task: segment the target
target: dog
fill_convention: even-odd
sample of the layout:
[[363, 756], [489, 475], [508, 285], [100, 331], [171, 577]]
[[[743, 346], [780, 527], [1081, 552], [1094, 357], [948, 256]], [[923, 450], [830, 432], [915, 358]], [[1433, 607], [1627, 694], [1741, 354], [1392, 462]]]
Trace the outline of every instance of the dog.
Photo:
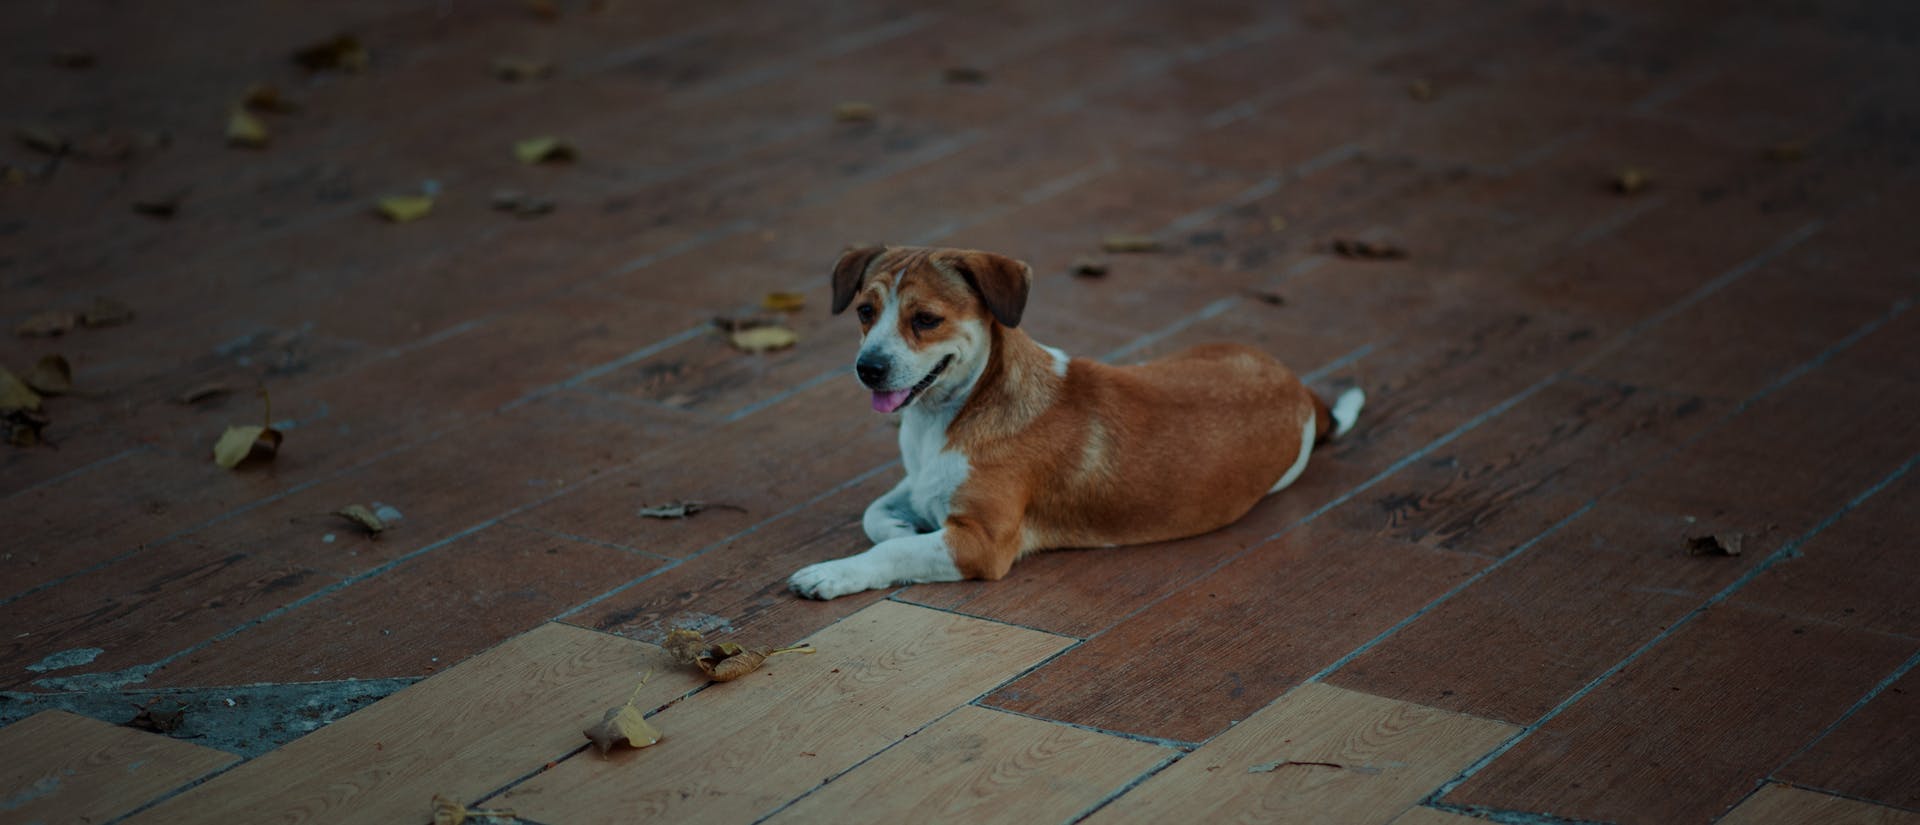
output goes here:
[[1276, 359], [1252, 347], [1228, 343], [1201, 345], [1148, 363], [1116, 367], [1039, 344], [1019, 329], [1033, 276], [1027, 263], [978, 249], [867, 247], [845, 251], [832, 272], [832, 313], [854, 309], [863, 333], [854, 368], [878, 412], [902, 414], [899, 439], [906, 476], [864, 511], [863, 526], [874, 547], [856, 555], [803, 567], [789, 578], [789, 588], [804, 597], [824, 600], [867, 590], [917, 583], [1003, 578], [1020, 556], [1043, 549], [1120, 546], [1189, 537], [1221, 528], [1243, 517], [1259, 500], [1299, 479], [1317, 442], [1344, 435], [1353, 427], [1365, 400], [1360, 389], [1348, 389], [1329, 406]]

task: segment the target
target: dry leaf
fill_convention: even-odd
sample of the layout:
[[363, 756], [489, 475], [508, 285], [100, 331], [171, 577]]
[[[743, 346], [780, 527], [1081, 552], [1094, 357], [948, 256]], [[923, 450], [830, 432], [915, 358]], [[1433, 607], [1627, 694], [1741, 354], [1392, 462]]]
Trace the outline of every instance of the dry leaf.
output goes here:
[[213, 451], [215, 463], [224, 469], [233, 469], [251, 457], [257, 456], [263, 460], [270, 460], [276, 455], [283, 438], [282, 432], [269, 427], [255, 425], [247, 426], [230, 426], [214, 445]]
[[670, 653], [675, 660], [687, 664], [692, 664], [704, 649], [706, 645], [703, 635], [697, 630], [677, 628], [669, 632], [661, 646]]
[[556, 206], [553, 201], [536, 197], [514, 190], [498, 190], [492, 195], [491, 204], [495, 210], [508, 212], [522, 218], [537, 217], [551, 213]]
[[380, 198], [376, 203], [376, 211], [388, 220], [395, 223], [406, 223], [426, 217], [431, 211], [434, 204], [434, 198], [423, 195], [394, 195]]
[[1110, 234], [1103, 239], [1102, 244], [1104, 251], [1111, 253], [1148, 253], [1161, 251], [1163, 245], [1156, 239], [1147, 235], [1124, 234]]
[[261, 83], [250, 86], [242, 95], [239, 103], [246, 109], [263, 112], [286, 113], [295, 111], [299, 108], [297, 104], [282, 95], [275, 84]]
[[1282, 306], [1286, 305], [1287, 301], [1284, 296], [1276, 292], [1260, 291], [1251, 291], [1249, 296], [1262, 303], [1274, 306]]
[[804, 308], [806, 300], [804, 294], [785, 292], [771, 292], [762, 297], [761, 307], [769, 311], [782, 312], [796, 312]]
[[1410, 98], [1419, 102], [1427, 102], [1434, 98], [1435, 92], [1431, 83], [1425, 79], [1417, 79], [1408, 84], [1407, 91]]
[[591, 740], [601, 754], [605, 754], [622, 741], [632, 748], [645, 748], [660, 741], [661, 734], [649, 724], [638, 709], [629, 704], [608, 710], [601, 722], [583, 731], [584, 736]]
[[515, 157], [525, 164], [535, 164], [574, 161], [577, 157], [577, 152], [574, 147], [557, 137], [543, 136], [519, 141], [514, 146]]
[[123, 726], [164, 734], [177, 730], [183, 724], [186, 706], [178, 703], [174, 707], [157, 709], [152, 705], [161, 700], [157, 697], [143, 706], [136, 706], [138, 710], [137, 715], [127, 722]]
[[1744, 534], [1737, 532], [1722, 532], [1706, 535], [1687, 536], [1688, 551], [1692, 555], [1741, 556]]
[[1394, 243], [1382, 241], [1371, 241], [1362, 239], [1340, 238], [1331, 242], [1330, 247], [1333, 252], [1344, 257], [1371, 260], [1395, 260], [1407, 258], [1407, 252], [1404, 248]]
[[538, 18], [550, 21], [559, 19], [562, 14], [556, 0], [524, 0], [526, 7]]
[[834, 107], [833, 114], [835, 119], [840, 122], [865, 123], [874, 121], [877, 117], [877, 111], [873, 105], [866, 102], [842, 102]]
[[1618, 170], [1614, 175], [1611, 182], [1612, 187], [1618, 194], [1634, 194], [1644, 190], [1651, 182], [1650, 178], [1643, 170], [1629, 166]]
[[305, 47], [293, 53], [293, 60], [299, 65], [311, 71], [337, 69], [356, 73], [365, 70], [369, 63], [369, 54], [357, 38], [349, 34], [343, 34]]
[[1074, 275], [1091, 278], [1097, 278], [1105, 276], [1109, 271], [1109, 266], [1103, 259], [1082, 256], [1075, 259], [1072, 264], [1071, 270]]
[[694, 664], [714, 681], [732, 681], [756, 670], [771, 656], [787, 653], [815, 653], [811, 645], [800, 645], [768, 651], [764, 651], [748, 648], [733, 642], [723, 642], [710, 646], [695, 657]]
[[1778, 162], [1790, 162], [1802, 160], [1806, 157], [1806, 145], [1804, 141], [1796, 139], [1773, 144], [1766, 149], [1764, 156], [1767, 160]]
[[641, 508], [638, 512], [639, 516], [649, 518], [668, 520], [685, 518], [703, 511], [706, 507], [705, 502], [693, 501], [675, 502], [662, 505]]
[[14, 134], [17, 140], [30, 149], [52, 155], [63, 155], [71, 148], [67, 139], [51, 129], [30, 126], [16, 128]]
[[270, 131], [264, 123], [243, 109], [236, 108], [230, 114], [226, 132], [229, 145], [251, 148], [262, 148], [269, 144], [271, 136]]
[[977, 85], [986, 83], [988, 78], [987, 74], [983, 69], [962, 66], [947, 68], [944, 72], [944, 81], [951, 84], [964, 84]]
[[370, 535], [378, 535], [387, 529], [387, 525], [379, 516], [366, 506], [358, 504], [351, 504], [333, 513], [354, 523], [362, 528]]
[[56, 67], [76, 70], [92, 68], [97, 64], [97, 56], [91, 52], [67, 49], [54, 52], [50, 58], [51, 64]]
[[132, 321], [135, 316], [134, 311], [129, 306], [113, 299], [104, 297], [96, 297], [90, 306], [79, 315], [79, 325], [89, 328], [100, 328], [120, 325]]
[[45, 310], [30, 317], [15, 328], [16, 334], [25, 337], [56, 337], [74, 329], [81, 321], [81, 316], [74, 312], [62, 310]]
[[57, 354], [49, 354], [42, 357], [36, 365], [20, 378], [25, 384], [44, 396], [56, 396], [70, 392], [72, 388], [72, 378], [70, 366], [64, 357]]
[[545, 79], [552, 75], [554, 67], [549, 61], [519, 58], [497, 58], [491, 62], [491, 70], [495, 77], [504, 82], [514, 83]]
[[24, 409], [0, 410], [0, 429], [4, 429], [6, 443], [16, 447], [31, 447], [42, 443], [44, 439], [42, 433], [45, 427], [50, 424], [50, 418], [40, 411]]
[[436, 794], [432, 801], [432, 825], [462, 825], [471, 817], [513, 817], [516, 813], [511, 809], [504, 808], [494, 809], [468, 809], [456, 801], [441, 794]]
[[132, 201], [132, 209], [136, 213], [162, 219], [169, 219], [176, 216], [190, 190], [184, 189], [156, 198], [148, 198]]
[[216, 382], [194, 387], [182, 393], [175, 399], [178, 404], [190, 405], [230, 394], [234, 389], [224, 384]]
[[734, 347], [744, 352], [759, 353], [782, 350], [794, 346], [798, 339], [796, 333], [787, 327], [776, 325], [767, 325], [735, 330], [729, 334], [729, 340]]
[[40, 409], [42, 397], [23, 379], [4, 367], [0, 367], [0, 412], [10, 412], [18, 410], [34, 411]]

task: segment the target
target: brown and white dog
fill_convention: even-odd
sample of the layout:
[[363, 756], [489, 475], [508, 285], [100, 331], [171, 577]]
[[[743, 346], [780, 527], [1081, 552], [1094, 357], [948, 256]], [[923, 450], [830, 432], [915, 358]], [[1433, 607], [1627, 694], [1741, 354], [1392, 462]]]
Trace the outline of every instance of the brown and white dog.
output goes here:
[[875, 546], [858, 555], [808, 566], [791, 575], [788, 586], [802, 596], [820, 599], [911, 583], [1003, 578], [1021, 555], [1049, 548], [1116, 546], [1188, 537], [1223, 527], [1299, 477], [1317, 440], [1343, 435], [1353, 426], [1365, 398], [1358, 388], [1345, 391], [1330, 408], [1273, 357], [1249, 347], [1225, 343], [1204, 345], [1137, 366], [1112, 366], [1043, 346], [1018, 329], [1032, 276], [1026, 263], [977, 250], [881, 247], [849, 250], [833, 273], [833, 312], [853, 307], [864, 331], [855, 370], [879, 412], [905, 411], [899, 438], [907, 477], [866, 509], [863, 528]]

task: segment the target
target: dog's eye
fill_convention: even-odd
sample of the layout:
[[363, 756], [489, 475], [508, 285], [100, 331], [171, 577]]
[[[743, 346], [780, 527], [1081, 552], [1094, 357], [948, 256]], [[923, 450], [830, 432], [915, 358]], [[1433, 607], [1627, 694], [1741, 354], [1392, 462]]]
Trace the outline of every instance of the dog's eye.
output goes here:
[[856, 309], [857, 316], [861, 323], [865, 324], [869, 324], [873, 322], [875, 313], [874, 307], [870, 304], [863, 304]]
[[912, 319], [912, 325], [916, 331], [930, 331], [940, 326], [943, 321], [942, 317], [929, 313], [921, 312], [915, 314]]

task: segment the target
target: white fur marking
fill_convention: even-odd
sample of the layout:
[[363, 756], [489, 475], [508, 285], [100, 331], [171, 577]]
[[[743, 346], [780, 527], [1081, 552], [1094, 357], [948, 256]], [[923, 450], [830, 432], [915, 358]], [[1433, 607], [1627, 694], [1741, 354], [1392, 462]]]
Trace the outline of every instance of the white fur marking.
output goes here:
[[1050, 346], [1040, 345], [1041, 349], [1047, 352], [1053, 358], [1053, 369], [1056, 375], [1062, 377], [1066, 377], [1070, 358], [1063, 350]]
[[1354, 426], [1365, 401], [1364, 390], [1355, 386], [1343, 392], [1333, 404], [1330, 413], [1335, 423], [1334, 431], [1331, 437], [1338, 438], [1348, 433]]
[[1294, 463], [1269, 491], [1270, 494], [1280, 491], [1294, 482], [1306, 469], [1316, 436], [1316, 416], [1310, 411], [1304, 421], [1298, 456]]
[[866, 590], [890, 587], [897, 584], [958, 581], [964, 578], [954, 563], [942, 531], [890, 539], [859, 555], [807, 566], [789, 578], [789, 587], [802, 596], [825, 600]]

